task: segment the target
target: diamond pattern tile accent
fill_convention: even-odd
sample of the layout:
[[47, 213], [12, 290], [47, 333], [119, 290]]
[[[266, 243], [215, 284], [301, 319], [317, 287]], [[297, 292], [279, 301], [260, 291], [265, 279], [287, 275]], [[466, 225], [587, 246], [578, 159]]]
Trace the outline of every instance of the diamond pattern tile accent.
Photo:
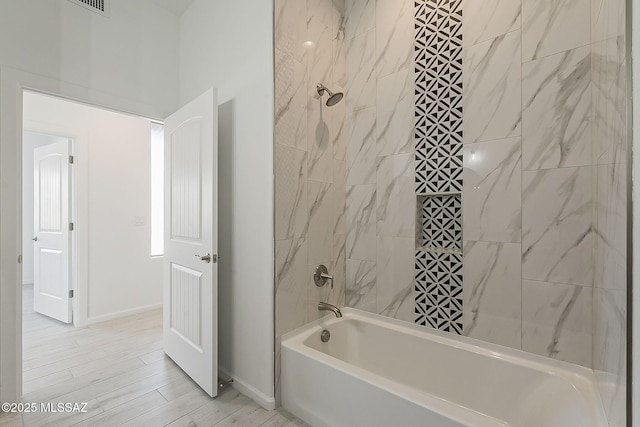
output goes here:
[[463, 118], [462, 95], [463, 84], [462, 67], [462, 0], [414, 0], [415, 24], [415, 141], [416, 145], [415, 164], [415, 178], [416, 192], [419, 196], [419, 215], [421, 228], [420, 243], [425, 250], [418, 250], [416, 256], [415, 321], [419, 324], [459, 334], [463, 333], [462, 308], [462, 214], [460, 194], [446, 195], [442, 193], [461, 193], [463, 187], [462, 122]]
[[462, 310], [463, 304], [462, 279], [462, 255], [457, 253], [417, 251], [416, 256], [416, 285], [415, 323], [452, 333], [462, 334], [463, 330]]
[[430, 196], [419, 198], [421, 211], [419, 214], [421, 219], [422, 227], [422, 241], [421, 246], [427, 248], [441, 249], [462, 250], [462, 207], [461, 196], [458, 194], [454, 195]]
[[463, 86], [462, 69], [462, 15], [461, 0], [415, 0], [415, 104], [416, 128], [415, 132], [416, 148], [416, 193], [423, 194], [462, 192], [462, 112], [462, 90]]

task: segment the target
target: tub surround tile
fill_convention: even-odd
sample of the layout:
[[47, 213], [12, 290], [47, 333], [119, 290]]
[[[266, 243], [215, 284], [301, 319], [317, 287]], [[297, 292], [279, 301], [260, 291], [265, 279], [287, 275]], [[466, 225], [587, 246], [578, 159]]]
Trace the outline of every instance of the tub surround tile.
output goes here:
[[[346, 116], [346, 111], [345, 102], [343, 101], [330, 108], [327, 114], [331, 114], [330, 126], [331, 124], [330, 132], [332, 140], [333, 154], [334, 159], [346, 161], [347, 141]], [[336, 86], [334, 90], [344, 92], [343, 87]]]
[[346, 243], [346, 253], [347, 259], [375, 261], [376, 257], [376, 189], [375, 185], [359, 185], [355, 186], [348, 186], [346, 196], [346, 224], [347, 228]]
[[464, 184], [463, 225], [465, 240], [500, 242], [521, 242], [521, 138], [511, 138], [502, 140], [488, 141], [464, 146]]
[[522, 0], [522, 28], [523, 50], [522, 54], [523, 62], [536, 59], [589, 44], [590, 40], [590, 12], [591, 6], [589, 0]]
[[522, 294], [522, 316], [523, 320], [522, 339], [522, 349], [537, 354], [582, 365], [588, 367], [592, 367], [592, 315], [593, 311], [592, 288], [554, 283], [527, 281], [523, 281]]
[[418, 250], [416, 254], [415, 266], [416, 272], [416, 288], [415, 323], [448, 332], [463, 334], [463, 266], [461, 254], [438, 252], [431, 252]]
[[524, 170], [545, 169], [587, 165], [591, 164], [591, 119], [592, 103], [591, 80], [591, 48], [586, 46], [523, 64], [523, 123], [522, 130], [523, 136], [522, 151]]
[[579, 167], [527, 172], [523, 172], [523, 211], [522, 258], [524, 279], [591, 286], [593, 278], [593, 237], [591, 167]]
[[409, 0], [376, 0], [376, 44], [376, 75], [385, 76], [403, 69], [408, 70], [412, 64], [414, 27], [414, 2]]
[[415, 206], [416, 200], [414, 191], [415, 173], [413, 167], [414, 154], [409, 153], [378, 158], [377, 174], [376, 207], [377, 235], [409, 237], [415, 240], [415, 214], [416, 210]]
[[347, 165], [347, 185], [367, 184], [371, 184], [375, 183], [376, 175], [376, 142], [375, 138], [376, 128], [376, 108], [374, 107], [358, 111], [347, 116], [347, 136], [348, 144], [346, 153]]
[[277, 307], [287, 307], [287, 310], [276, 310], [276, 337], [280, 336], [303, 325], [307, 322], [307, 311], [306, 307], [308, 274], [307, 258], [308, 254], [308, 243], [306, 239], [276, 241], [275, 248], [276, 284], [275, 295]]
[[307, 150], [307, 70], [306, 63], [300, 62], [290, 55], [276, 48], [275, 53], [275, 88], [276, 96], [275, 131], [278, 136], [278, 143], [287, 146], [303, 150]]
[[330, 132], [330, 125], [329, 121], [331, 117], [326, 107], [322, 104], [321, 100], [317, 100], [313, 104], [309, 106], [308, 115], [308, 171], [309, 179], [328, 183], [332, 182], [333, 176], [332, 166], [333, 156], [332, 138]]
[[294, 0], [275, 0], [275, 48], [290, 55], [300, 62], [305, 63], [307, 50], [304, 44], [307, 39], [307, 6], [306, 1]]
[[346, 306], [355, 308], [374, 313], [377, 313], [377, 297], [376, 274], [376, 263], [369, 261], [363, 261], [347, 259], [346, 264], [346, 275], [347, 279], [346, 296]]
[[465, 243], [464, 248], [463, 286], [464, 302], [464, 335], [485, 341], [520, 349], [522, 341], [522, 315], [521, 311], [522, 297], [520, 243], [505, 243], [475, 242], [471, 241]]
[[346, 304], [345, 296], [346, 290], [346, 235], [334, 235], [332, 255], [333, 255], [331, 263], [328, 267], [330, 273], [334, 278], [334, 289], [330, 293], [329, 302], [339, 307], [344, 307]]
[[378, 313], [388, 317], [410, 322], [414, 322], [414, 309], [415, 303], [414, 290], [415, 286], [414, 267], [415, 239], [411, 238], [384, 236], [377, 236], [377, 303]]
[[594, 312], [595, 318], [593, 367], [606, 415], [611, 425], [624, 425], [626, 402], [626, 356], [627, 352], [626, 343], [627, 330], [626, 329], [627, 307], [626, 291], [619, 291], [600, 289], [595, 289], [594, 296]]
[[593, 145], [594, 157], [599, 164], [618, 163], [626, 163], [626, 146], [627, 142], [626, 125], [626, 114], [627, 104], [626, 93], [627, 89], [626, 66], [625, 38], [621, 36], [592, 44], [593, 66]]
[[[338, 29], [334, 32], [333, 49], [332, 86], [340, 89], [342, 92], [346, 86], [347, 79], [346, 68], [346, 43], [344, 37], [344, 29], [342, 21], [340, 21]], [[341, 104], [345, 104], [344, 100]]]
[[333, 236], [332, 232], [334, 224], [333, 199], [333, 193], [332, 184], [322, 183], [324, 182], [309, 181], [308, 185], [309, 215], [309, 223], [308, 240], [313, 243], [309, 247], [308, 263], [314, 265], [322, 263], [328, 265], [332, 258]]
[[377, 80], [377, 114], [376, 139], [378, 156], [384, 156], [412, 152], [414, 148], [414, 112], [415, 108], [414, 97], [414, 75], [406, 69]]
[[332, 188], [333, 194], [333, 235], [346, 235], [346, 164], [344, 161], [333, 159], [333, 184]]
[[482, 42], [487, 41], [521, 28], [521, 0], [463, 0], [462, 4], [463, 14], [464, 18], [472, 17], [463, 21], [463, 38], [465, 46], [472, 46]]
[[276, 240], [299, 238], [306, 235], [308, 228], [308, 219], [309, 215], [307, 187], [307, 151], [302, 151], [276, 144], [275, 151], [276, 163], [275, 203], [278, 208], [275, 217], [275, 236]]
[[376, 5], [376, 0], [345, 0], [345, 39], [351, 39], [359, 35], [367, 32], [375, 27]]
[[594, 235], [595, 259], [594, 286], [609, 289], [622, 291], [626, 289], [627, 283], [626, 271], [627, 263], [627, 171], [627, 164], [597, 165], [596, 168], [595, 231]]
[[351, 39], [347, 38], [346, 42], [347, 80], [345, 101], [348, 113], [375, 105], [376, 99], [375, 50], [375, 30], [370, 30]]
[[521, 42], [520, 31], [514, 31], [507, 34], [465, 49], [463, 63], [464, 91], [463, 95], [464, 111], [464, 143], [470, 143], [521, 136], [521, 63], [512, 59], [521, 57]]
[[626, 10], [626, 5], [625, 0], [591, 0], [591, 36], [593, 41], [600, 41], [624, 35], [626, 26], [625, 16]]

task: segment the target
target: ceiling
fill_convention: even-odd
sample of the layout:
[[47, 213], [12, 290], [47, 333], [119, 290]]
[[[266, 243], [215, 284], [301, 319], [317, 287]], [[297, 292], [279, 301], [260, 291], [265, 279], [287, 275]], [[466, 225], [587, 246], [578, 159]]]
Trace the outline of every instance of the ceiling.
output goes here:
[[177, 16], [181, 16], [191, 4], [192, 4], [193, 0], [151, 0], [151, 2]]

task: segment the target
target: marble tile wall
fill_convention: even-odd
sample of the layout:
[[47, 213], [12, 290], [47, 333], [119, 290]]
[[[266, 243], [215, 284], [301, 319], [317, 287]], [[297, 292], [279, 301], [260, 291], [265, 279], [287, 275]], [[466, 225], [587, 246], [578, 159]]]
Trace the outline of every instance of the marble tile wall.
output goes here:
[[[344, 92], [346, 74], [344, 0], [275, 0], [275, 101], [276, 107], [275, 130], [275, 260], [276, 340], [276, 397], [279, 402], [280, 344], [282, 335], [321, 316], [316, 306], [320, 299], [343, 307], [347, 274], [346, 255], [346, 194], [347, 172], [346, 164], [347, 148], [346, 107], [344, 101], [330, 108], [325, 106], [327, 96], [320, 98], [316, 90], [316, 83], [322, 83], [335, 92]], [[334, 278], [334, 289], [316, 287], [313, 281], [313, 272], [319, 263], [326, 265]], [[375, 167], [369, 178], [375, 181]]]
[[626, 276], [627, 258], [626, 254], [627, 188], [627, 146], [626, 105], [627, 87], [626, 65], [625, 0], [591, 0], [592, 105], [593, 109], [592, 150], [594, 185], [594, 247], [593, 342], [593, 365], [610, 425], [626, 425], [626, 353], [627, 289]]
[[464, 21], [464, 183], [463, 202], [465, 335], [594, 368], [600, 379], [602, 393], [611, 425], [624, 425], [624, 405], [626, 297], [626, 101], [624, 0], [463, 0], [463, 15], [475, 17]]
[[346, 102], [346, 211], [345, 215], [346, 235], [346, 305], [408, 321], [413, 321], [414, 301], [415, 210], [414, 149], [413, 0], [345, 0], [345, 4]]

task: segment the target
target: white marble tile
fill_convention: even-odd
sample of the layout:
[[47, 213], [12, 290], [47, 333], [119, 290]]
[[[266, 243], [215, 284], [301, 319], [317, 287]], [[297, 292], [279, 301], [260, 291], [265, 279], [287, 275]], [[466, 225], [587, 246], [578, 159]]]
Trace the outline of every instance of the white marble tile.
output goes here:
[[296, 0], [275, 0], [275, 48], [292, 56], [300, 62], [305, 62], [307, 50], [304, 43], [307, 39], [307, 6], [306, 1]]
[[523, 48], [522, 55], [523, 61], [528, 61], [589, 44], [590, 40], [590, 0], [522, 0], [522, 30]]
[[481, 141], [521, 136], [521, 62], [513, 59], [521, 56], [521, 40], [519, 30], [470, 47], [463, 49], [463, 91], [464, 117], [463, 126], [465, 143], [473, 143]]
[[333, 222], [332, 235], [346, 235], [346, 162], [334, 159], [333, 174], [333, 184], [332, 188], [333, 194]]
[[[335, 105], [329, 109], [329, 114], [331, 115], [330, 126], [330, 137], [332, 138], [333, 156], [334, 159], [342, 160], [346, 160], [347, 142], [346, 115], [346, 104], [343, 98], [343, 101]], [[344, 91], [343, 87], [336, 86], [336, 91]]]
[[530, 281], [523, 281], [522, 290], [522, 349], [526, 351], [588, 367], [592, 367], [592, 331], [593, 307], [592, 288], [554, 283]]
[[346, 86], [347, 77], [346, 70], [346, 46], [344, 38], [344, 28], [339, 29], [337, 35], [334, 30], [334, 39], [332, 43], [333, 49], [332, 56], [333, 54], [332, 75], [332, 86], [339, 88], [343, 91]]
[[275, 241], [276, 294], [276, 336], [279, 336], [301, 326], [307, 322], [307, 311], [306, 307], [308, 274], [307, 260], [308, 242], [304, 239], [296, 239], [292, 240]]
[[306, 63], [299, 62], [292, 56], [276, 48], [275, 53], [275, 124], [276, 142], [283, 145], [307, 151], [307, 105], [308, 101], [307, 90], [307, 70]]
[[329, 108], [325, 106], [327, 95], [320, 97], [316, 89], [318, 82], [328, 86], [332, 80], [332, 66], [333, 62], [332, 49], [333, 42], [332, 37], [330, 8], [325, 7], [330, 4], [325, 0], [308, 0], [308, 38], [314, 42], [314, 47], [310, 49], [308, 57], [307, 112], [307, 130], [309, 179], [325, 182], [332, 182], [332, 164], [333, 152], [331, 132], [331, 122], [332, 116]]
[[614, 165], [598, 165], [596, 171], [596, 198], [594, 243], [595, 247], [594, 278], [594, 286], [613, 290], [624, 291], [627, 287], [627, 183], [626, 164], [616, 164]]
[[522, 297], [520, 244], [512, 243], [466, 242], [464, 246], [463, 279], [463, 287], [464, 301], [463, 308], [464, 334], [470, 337], [518, 349], [521, 349], [521, 327], [522, 315], [521, 311]]
[[276, 144], [275, 151], [275, 204], [276, 208], [275, 219], [275, 239], [280, 240], [297, 238], [306, 236], [308, 228], [308, 213], [309, 215], [307, 188], [307, 151], [302, 151]]
[[352, 259], [376, 261], [376, 190], [375, 185], [358, 185], [356, 186], [348, 186], [346, 196], [346, 226], [347, 230], [346, 251], [346, 255], [348, 259]]
[[465, 145], [463, 153], [464, 171], [463, 234], [465, 240], [501, 242], [521, 242], [521, 142], [520, 137], [500, 140], [489, 141]]
[[377, 259], [376, 263], [377, 279], [377, 312], [382, 315], [413, 323], [415, 301], [414, 292], [415, 273], [414, 269], [415, 257], [415, 239], [402, 237], [378, 236], [377, 241]]
[[376, 263], [369, 261], [360, 261], [347, 258], [346, 265], [346, 306], [360, 309], [374, 313], [377, 313], [377, 297], [376, 274]]
[[593, 88], [593, 146], [594, 156], [598, 164], [619, 163], [626, 163], [626, 153], [627, 135], [626, 131], [627, 107], [627, 87], [625, 37], [616, 37], [592, 44], [593, 66], [592, 70]]
[[385, 76], [400, 70], [412, 68], [414, 39], [414, 0], [376, 0], [376, 75]]
[[309, 243], [308, 260], [309, 264], [323, 264], [328, 265], [332, 258], [334, 218], [333, 205], [333, 195], [332, 184], [314, 181], [309, 180], [308, 185], [309, 217], [309, 226], [308, 237]]
[[600, 41], [615, 37], [624, 35], [626, 27], [626, 0], [591, 0], [591, 25], [592, 41]]
[[329, 302], [339, 307], [344, 307], [346, 303], [345, 297], [346, 289], [346, 235], [334, 235], [333, 242], [333, 258], [329, 269], [334, 278], [334, 288], [330, 293], [329, 298]]
[[593, 366], [604, 408], [610, 425], [625, 425], [626, 387], [627, 323], [627, 307], [626, 291], [614, 291], [595, 288], [594, 293], [594, 355]]
[[375, 30], [371, 30], [346, 41], [346, 64], [347, 68], [346, 101], [347, 113], [375, 105], [376, 98], [375, 49]]
[[377, 86], [377, 109], [376, 132], [377, 152], [378, 156], [385, 156], [395, 154], [412, 152], [414, 148], [415, 106], [414, 94], [415, 86], [415, 77], [413, 71], [406, 69], [378, 79]]
[[463, 42], [465, 46], [471, 46], [497, 37], [521, 28], [521, 0], [463, 0], [462, 6], [463, 14]]
[[377, 176], [376, 203], [377, 236], [385, 236], [408, 237], [415, 239], [416, 234], [415, 229], [417, 207], [416, 203], [415, 186], [414, 155], [409, 153], [378, 158]]
[[345, 39], [351, 39], [372, 29], [375, 25], [375, 16], [376, 0], [345, 0]]
[[376, 152], [376, 108], [369, 108], [347, 115], [346, 122], [347, 145], [346, 149], [347, 185], [367, 184], [375, 183], [376, 175], [376, 163], [377, 159]]
[[523, 172], [523, 225], [522, 244], [523, 278], [534, 280], [591, 286], [593, 278], [593, 265], [592, 174], [591, 167], [582, 167]]
[[591, 46], [584, 46], [523, 64], [522, 158], [525, 170], [545, 169], [588, 165], [592, 163], [591, 136], [592, 95], [591, 84]]

